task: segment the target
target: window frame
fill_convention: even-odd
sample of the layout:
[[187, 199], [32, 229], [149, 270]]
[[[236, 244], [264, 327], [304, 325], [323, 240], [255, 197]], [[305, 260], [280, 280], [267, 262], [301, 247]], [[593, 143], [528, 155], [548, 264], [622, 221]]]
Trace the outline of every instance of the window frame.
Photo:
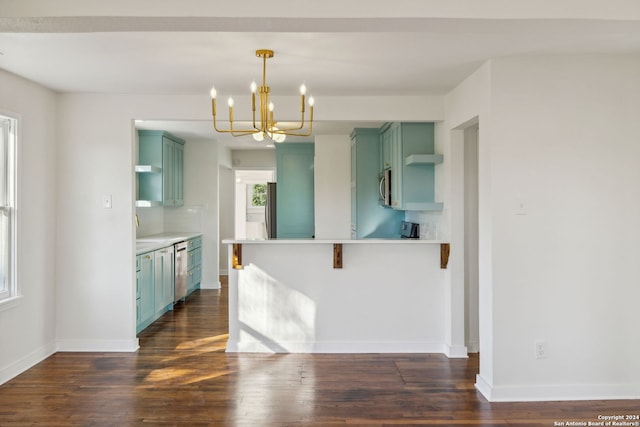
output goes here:
[[0, 149], [6, 153], [6, 167], [0, 167], [0, 172], [6, 174], [5, 178], [6, 182], [6, 204], [0, 206], [0, 211], [6, 214], [9, 219], [9, 232], [7, 237], [9, 241], [7, 245], [9, 254], [7, 263], [8, 277], [8, 282], [5, 289], [0, 290], [0, 311], [16, 306], [17, 300], [22, 297], [19, 293], [17, 275], [17, 231], [18, 227], [17, 212], [18, 188], [18, 148], [20, 117], [15, 114], [0, 110], [0, 120], [4, 123], [0, 125], [0, 132], [5, 132], [4, 121], [8, 122], [6, 142], [3, 134], [0, 143]]
[[259, 214], [265, 211], [265, 206], [253, 206], [252, 199], [253, 193], [253, 189], [256, 184], [265, 184], [261, 182], [246, 182], [246, 210], [247, 214]]

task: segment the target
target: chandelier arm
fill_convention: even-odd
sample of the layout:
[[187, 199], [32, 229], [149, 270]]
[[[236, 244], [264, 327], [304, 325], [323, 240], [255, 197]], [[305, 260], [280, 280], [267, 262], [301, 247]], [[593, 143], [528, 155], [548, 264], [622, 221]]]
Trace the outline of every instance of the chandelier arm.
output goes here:
[[264, 101], [261, 106], [262, 110], [261, 122], [260, 127], [261, 125], [262, 130], [266, 132], [269, 128], [269, 124], [268, 120], [269, 116], [268, 106], [269, 100], [269, 95], [267, 90], [265, 86], [263, 86], [262, 98]]
[[260, 132], [252, 129], [221, 129], [217, 128], [216, 124], [214, 122], [214, 128], [217, 132], [222, 133], [228, 133], [233, 135], [234, 136], [243, 136], [255, 134]]
[[256, 116], [255, 97], [255, 92], [252, 92], [252, 120], [253, 128], [256, 129]]
[[279, 134], [287, 136], [310, 136], [312, 133], [312, 127], [309, 127], [308, 131], [303, 133], [293, 132], [286, 132], [274, 131], [273, 134]]
[[222, 133], [229, 133], [235, 136], [243, 136], [253, 134], [258, 132], [252, 129], [233, 129], [232, 127], [229, 129], [220, 129], [217, 125], [215, 105], [215, 100], [212, 100], [212, 106], [213, 126], [216, 131]]
[[310, 111], [309, 127], [307, 131], [305, 132], [291, 132], [291, 130], [297, 130], [295, 129], [287, 129], [285, 130], [279, 129], [273, 132], [275, 134], [280, 134], [290, 136], [309, 136], [312, 134], [313, 130], [313, 108], [311, 108]]
[[[303, 129], [306, 123], [304, 117], [304, 112], [301, 119], [300, 124], [298, 127], [294, 127], [280, 128], [274, 133], [286, 134], [285, 135], [290, 133], [286, 132], [293, 131], [297, 131]], [[311, 107], [309, 113], [309, 124], [312, 125], [312, 121], [313, 107]], [[295, 135], [298, 136], [309, 136], [306, 134], [302, 135]]]

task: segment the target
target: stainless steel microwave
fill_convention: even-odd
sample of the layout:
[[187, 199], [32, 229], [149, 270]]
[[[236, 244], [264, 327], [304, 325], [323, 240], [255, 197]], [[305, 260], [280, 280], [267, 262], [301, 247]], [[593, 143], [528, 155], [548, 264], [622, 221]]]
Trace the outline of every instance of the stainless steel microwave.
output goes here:
[[385, 206], [392, 206], [391, 197], [391, 169], [385, 169], [381, 175], [379, 183], [379, 191], [381, 204]]

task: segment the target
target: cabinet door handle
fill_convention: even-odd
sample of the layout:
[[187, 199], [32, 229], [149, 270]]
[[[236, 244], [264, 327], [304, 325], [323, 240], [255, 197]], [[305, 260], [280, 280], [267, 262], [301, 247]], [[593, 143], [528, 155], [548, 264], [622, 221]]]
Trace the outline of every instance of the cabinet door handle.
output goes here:
[[149, 260], [152, 258], [148, 255], [147, 254], [145, 258], [148, 260]]

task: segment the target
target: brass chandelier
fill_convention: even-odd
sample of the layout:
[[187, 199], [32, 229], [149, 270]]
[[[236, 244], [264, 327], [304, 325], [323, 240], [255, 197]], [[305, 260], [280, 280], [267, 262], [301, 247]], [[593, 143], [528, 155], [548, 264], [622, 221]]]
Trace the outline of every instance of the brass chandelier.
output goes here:
[[[269, 100], [270, 88], [266, 83], [266, 63], [268, 58], [272, 58], [275, 53], [271, 50], [262, 49], [256, 51], [256, 56], [262, 58], [263, 63], [262, 78], [262, 85], [258, 87], [255, 81], [250, 84], [252, 107], [252, 128], [240, 129], [234, 128], [233, 107], [234, 102], [232, 97], [228, 98], [229, 118], [229, 129], [219, 129], [216, 120], [216, 100], [217, 92], [215, 86], [211, 88], [213, 122], [214, 128], [217, 132], [228, 133], [235, 137], [252, 135], [255, 140], [260, 141], [267, 138], [275, 142], [283, 142], [287, 135], [294, 136], [308, 136], [312, 134], [314, 97], [310, 96], [308, 100], [309, 108], [308, 119], [305, 123], [305, 105], [306, 87], [304, 83], [300, 86], [301, 104], [301, 121], [291, 127], [280, 127], [274, 117], [274, 104]], [[259, 105], [256, 105], [256, 90], [259, 94]], [[256, 110], [259, 110], [259, 121], [256, 120]], [[306, 131], [304, 125], [308, 125]]]

